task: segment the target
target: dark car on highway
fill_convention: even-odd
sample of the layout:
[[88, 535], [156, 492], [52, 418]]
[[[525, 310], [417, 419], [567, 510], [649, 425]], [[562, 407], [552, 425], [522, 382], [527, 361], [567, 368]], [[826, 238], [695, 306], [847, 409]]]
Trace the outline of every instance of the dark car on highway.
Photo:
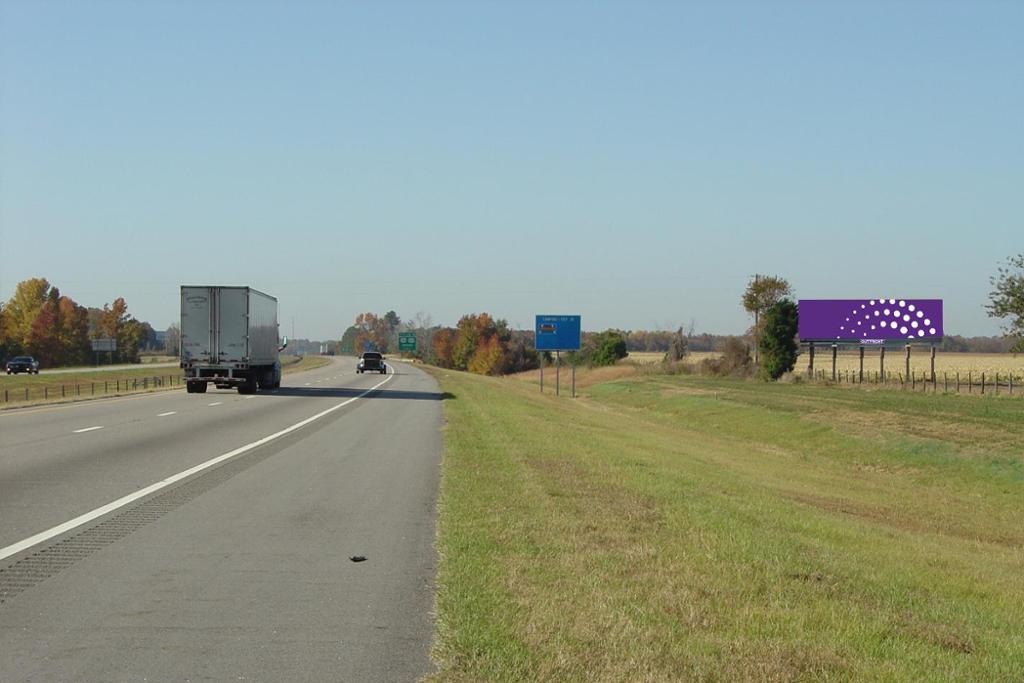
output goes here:
[[39, 363], [33, 358], [29, 356], [16, 356], [6, 363], [6, 374], [17, 374], [23, 372], [31, 374], [39, 374]]
[[369, 371], [376, 371], [382, 374], [386, 372], [386, 366], [384, 362], [384, 357], [378, 352], [364, 352], [357, 365], [357, 373], [361, 373]]

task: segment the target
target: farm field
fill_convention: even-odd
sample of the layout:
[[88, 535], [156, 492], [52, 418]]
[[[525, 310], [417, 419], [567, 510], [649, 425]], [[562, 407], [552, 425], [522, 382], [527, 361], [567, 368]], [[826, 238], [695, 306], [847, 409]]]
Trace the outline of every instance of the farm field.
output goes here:
[[[1024, 377], [1024, 354], [976, 353], [950, 353], [936, 352], [935, 369], [937, 374], [947, 373], [951, 376], [958, 372], [965, 376], [969, 373], [978, 376], [983, 373], [992, 378], [998, 372], [1003, 378], [1012, 373], [1016, 377]], [[859, 369], [859, 352], [855, 350], [844, 350], [837, 353], [837, 373], [854, 372]], [[919, 374], [930, 372], [930, 350], [926, 348], [914, 348], [911, 354], [911, 371]], [[886, 353], [885, 368], [888, 372], [905, 372], [905, 351], [889, 349]], [[664, 353], [632, 352], [624, 361], [639, 364], [659, 363], [664, 358]], [[818, 347], [815, 354], [815, 369], [831, 371], [831, 350], [827, 347]], [[868, 349], [865, 353], [864, 367], [866, 373], [874, 373], [880, 370], [880, 352], [876, 349]], [[687, 356], [687, 362], [698, 363], [704, 358], [718, 356], [716, 352], [694, 352]], [[808, 366], [808, 355], [804, 351], [798, 359], [794, 372], [806, 374]]]
[[[935, 373], [940, 376], [945, 373], [951, 376], [958, 373], [965, 376], [969, 373], [975, 376], [985, 373], [989, 377], [994, 377], [997, 373], [1004, 377], [1012, 373], [1016, 377], [1024, 377], [1024, 354], [985, 354], [936, 352]], [[930, 351], [925, 348], [915, 349], [911, 351], [911, 373], [930, 373]], [[837, 372], [852, 372], [859, 370], [859, 353], [855, 351], [842, 351], [837, 354]], [[891, 349], [886, 351], [885, 368], [887, 372], [905, 372], [905, 351]], [[874, 348], [865, 352], [864, 368], [866, 374], [880, 371], [880, 352]], [[815, 369], [831, 371], [831, 351], [827, 348], [815, 350]], [[807, 354], [802, 354], [795, 369], [798, 372], [807, 370]]]
[[431, 369], [451, 398], [444, 402], [447, 421], [439, 521], [438, 634], [433, 653], [439, 669], [431, 680], [580, 681], [659, 680], [1017, 680], [1024, 669], [1024, 526], [1024, 422], [1018, 401], [895, 392], [848, 391], [834, 385], [786, 385], [643, 373], [589, 383], [577, 400], [540, 393], [533, 382]]
[[[49, 373], [44, 369], [37, 375], [0, 375], [0, 409], [7, 407], [21, 407], [43, 403], [82, 400], [135, 393], [179, 389], [184, 387], [180, 369], [173, 367], [151, 367], [142, 364], [126, 369], [83, 369], [72, 372]], [[284, 374], [316, 368], [330, 361], [324, 356], [282, 356], [282, 368]]]

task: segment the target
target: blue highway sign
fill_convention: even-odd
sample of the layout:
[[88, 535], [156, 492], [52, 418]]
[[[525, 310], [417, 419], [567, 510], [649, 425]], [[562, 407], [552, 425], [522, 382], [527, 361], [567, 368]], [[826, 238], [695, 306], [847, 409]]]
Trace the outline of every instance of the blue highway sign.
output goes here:
[[536, 349], [540, 351], [550, 351], [579, 350], [581, 345], [581, 315], [537, 315], [535, 328], [536, 338]]

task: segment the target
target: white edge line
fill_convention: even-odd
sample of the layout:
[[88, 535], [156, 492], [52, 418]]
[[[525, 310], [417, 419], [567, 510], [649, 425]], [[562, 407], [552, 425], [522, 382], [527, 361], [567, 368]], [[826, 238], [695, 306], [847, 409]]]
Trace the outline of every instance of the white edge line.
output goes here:
[[360, 394], [275, 433], [245, 445], [160, 481], [45, 531], [39, 533], [16, 543], [0, 549], [0, 561], [5, 559], [85, 524], [193, 475], [258, 447], [301, 428], [371, 393], [392, 379], [394, 374], [390, 372], [386, 379]]

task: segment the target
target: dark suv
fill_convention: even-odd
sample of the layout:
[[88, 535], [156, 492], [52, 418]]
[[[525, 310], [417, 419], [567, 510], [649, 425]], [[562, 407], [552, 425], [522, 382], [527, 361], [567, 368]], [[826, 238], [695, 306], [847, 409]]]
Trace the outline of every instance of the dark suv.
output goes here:
[[33, 358], [29, 356], [19, 356], [13, 358], [6, 363], [6, 374], [16, 374], [22, 372], [26, 372], [30, 374], [39, 374], [39, 363]]
[[386, 372], [386, 366], [384, 362], [384, 358], [380, 352], [364, 352], [357, 365], [357, 373], [361, 373], [369, 371], [376, 371], [382, 374]]

